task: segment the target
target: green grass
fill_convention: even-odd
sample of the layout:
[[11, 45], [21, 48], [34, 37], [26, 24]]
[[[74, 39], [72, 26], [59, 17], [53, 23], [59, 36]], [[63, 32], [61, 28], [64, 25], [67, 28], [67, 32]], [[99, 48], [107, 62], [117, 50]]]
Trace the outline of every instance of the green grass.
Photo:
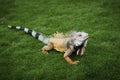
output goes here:
[[[119, 53], [120, 47], [120, 0], [0, 0], [0, 80], [120, 80], [120, 51]], [[87, 47], [86, 55], [82, 57], [71, 55], [72, 60], [80, 60], [81, 62], [77, 65], [71, 65], [66, 62], [63, 58], [63, 53], [57, 52], [53, 50], [49, 52], [51, 54], [46, 55], [42, 54], [40, 50], [44, 44], [23, 32], [9, 29], [7, 27], [8, 24], [12, 25], [16, 25], [25, 26], [29, 28], [48, 35], [52, 34], [57, 31], [65, 33], [72, 30], [80, 31], [84, 31], [88, 33], [90, 37]]]

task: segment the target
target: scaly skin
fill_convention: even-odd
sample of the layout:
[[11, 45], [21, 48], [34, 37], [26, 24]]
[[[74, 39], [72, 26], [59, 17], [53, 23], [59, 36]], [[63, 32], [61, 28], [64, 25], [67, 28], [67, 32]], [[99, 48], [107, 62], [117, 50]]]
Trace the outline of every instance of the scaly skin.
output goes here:
[[[71, 47], [72, 48], [68, 48], [67, 45], [67, 41], [71, 40], [69, 39], [71, 38], [50, 38], [50, 43], [42, 48], [42, 52], [44, 53], [48, 53], [49, 50], [54, 49], [60, 52], [66, 52], [64, 54], [64, 58], [68, 63], [73, 64], [77, 64], [81, 61], [74, 61], [69, 57], [75, 49], [74, 50], [74, 46], [70, 45]], [[83, 55], [83, 51], [81, 51], [82, 53]], [[85, 50], [85, 49], [84, 48], [84, 50]]]
[[84, 32], [76, 32], [71, 34], [71, 36], [66, 36], [61, 33], [57, 33], [53, 35], [55, 36], [50, 38], [45, 36], [40, 33], [35, 32], [37, 31], [31, 30], [30, 29], [20, 26], [12, 26], [8, 25], [9, 28], [18, 29], [16, 30], [21, 30], [29, 34], [40, 41], [46, 44], [48, 45], [46, 45], [42, 48], [42, 52], [46, 54], [47, 54], [49, 50], [54, 49], [61, 52], [65, 52], [64, 54], [64, 58], [68, 63], [73, 64], [77, 64], [80, 62], [78, 61], [72, 61], [70, 57], [69, 57], [72, 53], [72, 52], [76, 50], [77, 51], [77, 55], [83, 55], [85, 51], [85, 47], [87, 43], [88, 39], [87, 41], [88, 37], [88, 34]]

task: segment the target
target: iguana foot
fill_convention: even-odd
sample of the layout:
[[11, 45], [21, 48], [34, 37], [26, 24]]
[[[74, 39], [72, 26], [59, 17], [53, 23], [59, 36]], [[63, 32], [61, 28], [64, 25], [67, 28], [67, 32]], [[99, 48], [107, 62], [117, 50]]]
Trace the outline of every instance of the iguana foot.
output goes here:
[[48, 51], [42, 51], [43, 54], [48, 54]]
[[77, 64], [81, 61], [78, 60], [77, 61], [73, 61], [71, 64], [75, 65], [73, 64]]

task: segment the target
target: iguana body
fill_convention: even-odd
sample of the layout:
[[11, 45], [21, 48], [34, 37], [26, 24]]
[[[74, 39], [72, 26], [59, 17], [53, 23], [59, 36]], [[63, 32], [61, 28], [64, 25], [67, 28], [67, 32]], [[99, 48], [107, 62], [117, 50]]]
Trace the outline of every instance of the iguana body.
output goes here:
[[61, 37], [56, 37], [56, 35], [61, 35], [60, 33], [56, 33], [54, 36], [50, 37], [43, 36], [41, 33], [38, 33], [33, 30], [30, 30], [30, 29], [19, 26], [7, 26], [10, 28], [19, 29], [17, 30], [22, 30], [31, 35], [37, 39], [41, 41], [46, 44], [42, 49], [43, 54], [44, 53], [48, 53], [49, 50], [54, 49], [61, 52], [65, 52], [64, 57], [67, 62], [71, 64], [76, 64], [80, 61], [72, 61], [69, 57], [72, 53], [72, 52], [76, 50], [77, 51], [77, 55], [83, 55], [85, 50], [86, 45], [88, 40], [88, 34], [84, 32], [78, 32], [72, 33], [72, 34], [68, 36], [64, 36], [64, 35]]
[[51, 38], [50, 41], [53, 45], [54, 49], [61, 52], [65, 52], [67, 49], [67, 45], [66, 47], [67, 40], [70, 38], [59, 38], [61, 39], [57, 38]]

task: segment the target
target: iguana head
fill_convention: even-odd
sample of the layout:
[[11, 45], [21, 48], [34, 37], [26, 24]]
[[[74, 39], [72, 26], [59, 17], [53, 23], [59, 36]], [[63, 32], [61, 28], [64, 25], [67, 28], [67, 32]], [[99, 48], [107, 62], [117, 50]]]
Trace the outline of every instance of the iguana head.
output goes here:
[[74, 40], [74, 44], [75, 46], [79, 46], [83, 44], [86, 40], [87, 42], [88, 37], [88, 33], [82, 32], [76, 32], [74, 33], [73, 33], [72, 37]]

